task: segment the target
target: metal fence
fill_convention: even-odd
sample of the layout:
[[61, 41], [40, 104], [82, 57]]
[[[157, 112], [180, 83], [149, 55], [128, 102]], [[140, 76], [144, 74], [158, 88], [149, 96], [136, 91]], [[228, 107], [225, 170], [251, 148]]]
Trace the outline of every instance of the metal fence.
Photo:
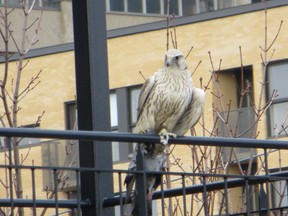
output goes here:
[[[113, 141], [124, 142], [150, 142], [155, 143], [159, 142], [159, 137], [155, 136], [124, 133], [96, 132], [82, 131], [66, 131], [23, 129], [9, 129], [1, 128], [0, 137], [6, 137], [8, 141], [7, 149], [2, 151], [9, 161], [5, 164], [0, 164], [0, 173], [7, 173], [6, 180], [0, 175], [1, 184], [5, 186], [6, 193], [0, 191], [0, 215], [17, 215], [18, 208], [24, 208], [25, 215], [91, 215], [87, 209], [99, 208], [99, 215], [124, 215], [125, 195], [126, 189], [123, 184], [125, 175], [129, 172], [125, 169], [113, 169], [105, 167], [75, 167], [71, 166], [65, 167], [57, 166], [27, 165], [15, 166], [13, 162], [13, 150], [9, 144], [12, 137], [31, 137], [66, 140], [103, 141]], [[153, 194], [153, 215], [196, 215], [195, 209], [198, 208], [197, 215], [288, 215], [287, 192], [288, 171], [284, 168], [278, 167], [277, 172], [272, 172], [269, 167], [270, 159], [269, 153], [273, 151], [284, 153], [283, 160], [286, 160], [285, 153], [288, 148], [288, 141], [221, 138], [195, 137], [178, 137], [171, 138], [170, 142], [179, 145], [201, 146], [203, 148], [212, 146], [213, 148], [224, 147], [255, 148], [262, 153], [252, 156], [263, 162], [262, 172], [256, 175], [240, 174], [227, 174], [219, 172], [203, 172], [165, 171], [159, 173], [174, 179], [167, 189], [167, 177]], [[135, 171], [129, 171], [136, 174], [136, 184], [138, 184], [138, 204], [141, 208], [137, 215], [148, 215], [145, 207], [146, 203], [146, 192], [143, 185], [147, 174], [156, 174], [139, 169]], [[19, 200], [15, 194], [15, 170], [20, 170], [25, 178], [23, 187], [30, 195]], [[43, 171], [48, 171], [52, 173], [54, 183], [54, 187], [45, 192], [47, 196], [43, 197], [43, 188], [39, 192], [39, 179]], [[85, 197], [86, 193], [81, 186], [89, 184], [90, 180], [86, 177], [80, 178], [86, 173], [93, 173], [95, 178], [105, 180], [97, 182], [90, 192], [95, 196], [95, 200]], [[66, 176], [68, 171], [75, 181], [73, 189], [73, 196], [67, 197], [67, 192], [61, 183], [59, 176]], [[106, 176], [113, 177], [114, 185], [109, 187], [114, 187], [113, 194], [103, 191]], [[237, 210], [233, 209], [233, 190], [239, 190], [235, 194], [241, 194], [241, 207]], [[285, 191], [277, 196], [270, 191], [276, 187]], [[188, 179], [196, 179], [192, 185]], [[278, 205], [273, 204], [275, 200], [280, 200]], [[256, 208], [252, 196], [257, 201]], [[79, 143], [85, 146], [85, 141]], [[255, 198], [255, 193], [251, 193], [251, 189], [257, 194]], [[97, 198], [98, 194], [103, 195]]]

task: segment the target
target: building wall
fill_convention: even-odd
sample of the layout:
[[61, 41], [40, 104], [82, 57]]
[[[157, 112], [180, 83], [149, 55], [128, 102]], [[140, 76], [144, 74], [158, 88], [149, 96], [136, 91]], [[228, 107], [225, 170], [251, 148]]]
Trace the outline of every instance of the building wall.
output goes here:
[[[259, 99], [263, 69], [263, 64], [260, 56], [261, 52], [260, 46], [264, 47], [264, 10], [249, 13], [177, 26], [177, 45], [186, 55], [193, 45], [193, 49], [187, 60], [189, 69], [193, 72], [201, 60], [200, 65], [193, 75], [194, 83], [196, 87], [206, 86], [210, 79], [211, 71], [218, 69], [221, 60], [221, 69], [230, 69], [240, 66], [239, 46], [241, 46], [244, 65], [252, 65], [253, 69], [254, 91], [255, 104]], [[75, 99], [75, 84], [73, 51], [65, 51], [65, 52], [31, 58], [23, 76], [23, 83], [28, 83], [31, 77], [42, 69], [40, 85], [28, 95], [21, 103], [22, 109], [19, 115], [20, 124], [31, 124], [45, 110], [45, 114], [41, 122], [41, 129], [65, 129], [65, 123], [64, 102]], [[139, 71], [147, 78], [163, 65], [166, 48], [166, 29], [160, 29], [141, 33], [109, 38], [108, 43], [109, 69], [109, 84], [111, 89], [141, 84], [144, 80]], [[285, 45], [288, 37], [288, 19], [287, 14], [288, 6], [269, 9], [268, 14], [268, 42], [273, 41], [279, 27], [280, 21], [284, 21], [281, 31], [273, 47], [275, 52], [272, 60], [286, 59], [288, 55]], [[203, 132], [202, 128], [198, 124], [195, 131], [198, 136], [210, 136], [209, 132], [213, 127], [213, 118], [212, 105], [216, 100], [208, 89], [204, 114], [204, 120], [207, 131]], [[183, 169], [191, 171], [193, 164], [191, 156], [187, 151], [187, 147], [177, 146], [174, 151], [174, 155], [180, 159], [182, 165], [173, 167], [177, 171]], [[260, 138], [267, 138], [266, 119], [263, 115], [258, 128]], [[270, 166], [279, 167], [278, 160], [271, 160]], [[127, 164], [116, 164], [115, 168], [127, 169]], [[31, 152], [31, 159], [37, 156], [37, 152]], [[15, 71], [15, 64], [11, 62], [11, 71]], [[211, 53], [213, 67], [209, 58], [209, 52]], [[270, 49], [268, 56], [273, 53]], [[202, 85], [199, 78], [203, 78]], [[235, 100], [234, 95], [230, 100]]]
[[[243, 62], [244, 65], [253, 65], [254, 95], [255, 100], [259, 98], [263, 67], [262, 61], [260, 56], [261, 50], [259, 46], [263, 47], [264, 39], [264, 11], [257, 11], [259, 12], [250, 13], [190, 24], [177, 27], [177, 36], [178, 48], [182, 50], [185, 55], [193, 45], [193, 50], [187, 59], [188, 66], [191, 71], [195, 69], [198, 63], [202, 61], [199, 67], [193, 76], [195, 86], [200, 87], [199, 78], [203, 77], [203, 87], [207, 84], [210, 78], [210, 72], [212, 68], [209, 57], [208, 52], [211, 52], [214, 68], [216, 71], [219, 67], [219, 61], [222, 60], [221, 69], [227, 69], [240, 67], [240, 61], [239, 46], [241, 46]], [[141, 71], [146, 78], [162, 66], [166, 47], [166, 29], [110, 39], [108, 42], [109, 54], [109, 66], [110, 88], [116, 88], [125, 85], [130, 85], [142, 83], [143, 79], [138, 72]], [[285, 13], [288, 7], [282, 7], [269, 10], [268, 15], [268, 41], [272, 40], [276, 34], [281, 20], [287, 20]], [[287, 38], [286, 32], [287, 25], [282, 26], [281, 33], [274, 45], [275, 51], [273, 56], [273, 60], [282, 59], [287, 57], [287, 52], [284, 45]], [[213, 122], [211, 103], [213, 99], [208, 92], [207, 96], [205, 110], [205, 118], [207, 122]], [[262, 118], [259, 130], [261, 138], [266, 138], [265, 118]], [[270, 56], [272, 51], [267, 54]]]
[[[26, 48], [30, 47], [29, 41], [32, 41], [35, 35], [36, 28], [37, 30], [38, 28], [37, 35], [34, 41], [38, 41], [31, 48], [33, 49], [41, 47], [46, 47], [65, 43], [69, 43], [73, 42], [73, 31], [72, 0], [61, 0], [61, 6], [59, 10], [47, 9], [42, 10], [38, 8], [34, 8], [27, 17], [27, 27], [29, 27], [28, 31], [26, 33], [26, 37], [30, 40], [26, 40]], [[134, 14], [129, 15], [122, 13], [107, 13], [106, 19], [107, 19], [107, 30], [121, 28], [129, 26], [142, 24], [156, 21], [165, 20], [165, 17], [161, 16], [152, 16], [132, 15]], [[11, 22], [10, 29], [16, 41], [21, 41], [25, 17], [22, 7], [15, 7], [8, 17], [8, 22]], [[17, 52], [17, 49], [13, 43], [13, 42], [10, 38], [10, 52]], [[0, 51], [4, 51], [4, 43], [0, 43]], [[30, 28], [30, 26], [34, 21], [35, 23]], [[38, 21], [40, 21], [40, 26], [38, 26]], [[8, 7], [8, 11], [12, 10]], [[18, 45], [20, 48], [20, 43]]]
[[[39, 80], [40, 82], [38, 86], [28, 94], [24, 98], [20, 103], [21, 111], [19, 111], [19, 118], [18, 126], [34, 124], [38, 118], [44, 111], [45, 113], [41, 121], [41, 128], [52, 129], [65, 129], [65, 125], [64, 102], [75, 100], [76, 95], [75, 91], [74, 58], [73, 52], [67, 52], [65, 53], [60, 53], [53, 55], [47, 55], [31, 59], [23, 71], [23, 74], [21, 80], [20, 91], [26, 88], [32, 77], [36, 77], [37, 73], [41, 72]], [[11, 71], [11, 79], [15, 80], [17, 65], [13, 62], [9, 64], [9, 71]], [[1, 65], [1, 71], [3, 71], [3, 65]], [[7, 83], [10, 85], [11, 81]]]
[[[32, 48], [43, 47], [59, 44], [62, 39], [62, 31], [59, 25], [60, 15], [60, 11], [56, 10], [45, 10], [42, 14], [42, 11], [36, 9], [31, 11], [27, 18], [27, 24], [26, 28], [30, 27], [25, 33], [25, 38], [29, 38], [25, 40], [26, 45], [25, 50], [31, 47], [30, 41], [31, 42], [35, 36], [34, 46], [33, 44]], [[8, 18], [8, 22], [11, 22], [10, 29], [15, 40], [18, 44], [19, 49], [21, 47], [21, 43], [23, 35], [24, 24], [25, 16], [22, 8], [14, 8], [12, 12], [9, 13]], [[9, 44], [10, 52], [17, 52], [17, 49], [13, 42], [12, 38], [10, 36]], [[0, 50], [2, 53], [4, 50], [4, 44], [1, 37]], [[40, 28], [38, 25], [39, 21], [41, 21]], [[37, 36], [35, 38], [37, 28]], [[8, 8], [8, 11], [12, 9]], [[35, 43], [38, 39], [39, 41]]]
[[[178, 48], [182, 50], [184, 54], [187, 54], [193, 45], [193, 50], [187, 59], [189, 69], [192, 71], [196, 68], [197, 64], [201, 61], [200, 65], [193, 76], [195, 86], [200, 87], [199, 79], [203, 77], [203, 86], [208, 84], [212, 70], [218, 70], [221, 59], [221, 70], [230, 69], [241, 66], [239, 48], [241, 45], [243, 66], [252, 65], [253, 71], [254, 101], [257, 106], [260, 95], [261, 84], [263, 77], [263, 64], [260, 56], [261, 52], [260, 46], [264, 47], [264, 11], [256, 12], [238, 15], [180, 26], [177, 27], [177, 36]], [[110, 88], [116, 88], [127, 85], [142, 83], [144, 79], [140, 76], [139, 71], [147, 78], [163, 65], [164, 54], [166, 49], [166, 29], [110, 39], [108, 42], [109, 54], [109, 66]], [[268, 33], [267, 31], [268, 44], [270, 44], [277, 33], [281, 20], [286, 23], [287, 18], [286, 14], [287, 6], [285, 7], [270, 9], [268, 12]], [[179, 166], [177, 165], [172, 168], [178, 171], [184, 170], [191, 171], [191, 167], [195, 166], [192, 160], [189, 147], [184, 146], [177, 146], [173, 153], [178, 161]], [[287, 38], [287, 24], [283, 24], [281, 31], [273, 47], [275, 50], [272, 60], [286, 59], [288, 55], [287, 49], [284, 45]], [[213, 125], [213, 119], [212, 104], [218, 102], [208, 89], [204, 114], [205, 118], [204, 122], [208, 131], [212, 131]], [[235, 205], [242, 201], [242, 190], [240, 188], [231, 190], [230, 198], [233, 210], [241, 211], [241, 205]], [[258, 129], [259, 133], [258, 138], [267, 139], [266, 115], [263, 115], [259, 123]], [[230, 99], [235, 104], [235, 91], [229, 91], [229, 86], [226, 85], [227, 91], [222, 92], [225, 96], [224, 107]], [[269, 167], [279, 167], [279, 160], [276, 153], [270, 155], [269, 162]], [[198, 125], [196, 129], [198, 137], [203, 135], [202, 128]], [[235, 167], [230, 169], [233, 174], [239, 173], [238, 167]], [[212, 68], [208, 52], [211, 53], [213, 64]], [[268, 60], [273, 53], [272, 49], [268, 53]], [[209, 136], [209, 132], [206, 131], [204, 135]], [[214, 209], [218, 208], [216, 200]], [[261, 103], [265, 104], [265, 97]], [[215, 85], [210, 85], [210, 88], [215, 87]], [[259, 154], [264, 153], [260, 149]], [[282, 166], [285, 164], [282, 159]]]

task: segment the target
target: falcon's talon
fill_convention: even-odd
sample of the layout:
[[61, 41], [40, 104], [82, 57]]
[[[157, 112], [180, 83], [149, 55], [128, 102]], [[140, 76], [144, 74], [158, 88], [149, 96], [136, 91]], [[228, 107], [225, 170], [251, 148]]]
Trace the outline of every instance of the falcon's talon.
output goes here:
[[168, 145], [169, 136], [167, 140], [167, 137], [162, 136], [161, 134], [160, 136], [160, 143], [165, 146]]
[[169, 138], [171, 137], [176, 138], [177, 136], [176, 134], [167, 132], [167, 131], [166, 129], [162, 129], [159, 134], [160, 136], [160, 140], [161, 144], [165, 145], [164, 146], [168, 145]]

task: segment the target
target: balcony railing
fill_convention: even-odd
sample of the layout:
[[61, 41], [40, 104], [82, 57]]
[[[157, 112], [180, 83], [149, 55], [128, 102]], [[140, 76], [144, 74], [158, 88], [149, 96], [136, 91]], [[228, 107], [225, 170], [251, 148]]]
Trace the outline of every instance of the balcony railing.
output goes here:
[[[183, 215], [192, 215], [191, 203], [192, 197], [199, 199], [197, 202], [201, 202], [201, 207], [203, 215], [211, 215], [211, 198], [212, 194], [218, 194], [218, 198], [221, 202], [221, 205], [214, 208], [214, 215], [269, 215], [272, 210], [274, 214], [279, 215], [287, 212], [288, 204], [282, 202], [279, 206], [270, 202], [276, 200], [275, 193], [270, 193], [276, 182], [285, 184], [287, 189], [288, 171], [279, 167], [278, 172], [269, 173], [272, 167], [268, 162], [271, 156], [271, 150], [285, 152], [288, 148], [288, 141], [284, 141], [225, 138], [193, 137], [178, 137], [176, 138], [171, 138], [170, 143], [174, 143], [177, 145], [198, 146], [204, 148], [210, 147], [215, 149], [225, 147], [254, 148], [264, 152], [261, 157], [263, 172], [256, 175], [244, 174], [226, 174], [223, 172], [199, 172], [167, 171], [159, 173], [174, 179], [169, 189], [166, 189], [166, 182], [162, 182], [158, 190], [154, 192], [153, 199], [156, 204], [152, 209], [160, 215], [167, 215], [167, 203], [172, 200], [178, 211], [182, 212], [190, 212]], [[125, 190], [123, 187], [123, 181], [127, 172], [135, 173], [139, 189], [138, 196], [146, 200], [146, 192], [140, 182], [145, 182], [145, 175], [154, 173], [139, 169], [135, 171], [128, 171], [125, 169], [113, 169], [105, 167], [95, 168], [91, 167], [53, 166], [46, 166], [34, 164], [30, 165], [15, 166], [11, 161], [7, 164], [0, 164], [1, 173], [7, 173], [7, 194], [1, 193], [0, 202], [0, 209], [3, 209], [11, 214], [16, 213], [18, 207], [22, 207], [33, 215], [40, 215], [40, 211], [46, 208], [58, 215], [68, 211], [76, 215], [80, 215], [83, 210], [94, 208], [99, 208], [103, 216], [112, 214], [106, 214], [104, 210], [116, 206], [115, 215], [124, 215], [123, 211], [125, 202]], [[7, 137], [7, 140], [12, 137], [27, 137], [57, 139], [61, 140], [104, 141], [134, 142], [139, 142], [159, 143], [159, 136], [122, 133], [75, 131], [67, 131], [24, 129], [8, 129], [2, 128], [0, 131], [0, 136]], [[91, 187], [92, 192], [96, 198], [101, 190], [104, 195], [95, 200], [88, 199], [84, 197], [81, 185], [89, 184], [90, 180], [80, 177], [85, 173], [94, 173], [97, 179], [103, 178], [102, 181], [108, 176], [113, 176], [114, 180], [114, 194], [105, 193], [101, 184]], [[68, 172], [74, 175], [76, 183], [74, 190], [74, 196], [70, 199], [63, 197], [62, 192], [59, 188], [59, 176], [61, 172]], [[14, 174], [15, 169], [20, 169], [25, 176], [30, 176], [29, 181], [25, 181], [25, 189], [29, 189], [31, 196], [19, 200], [15, 195], [14, 190]], [[54, 196], [43, 198], [37, 188], [39, 173], [48, 169], [52, 174], [52, 178], [54, 182], [54, 187], [50, 189]], [[235, 211], [230, 200], [232, 190], [239, 188], [244, 191], [242, 207], [242, 211]], [[251, 195], [249, 191], [252, 187], [257, 189], [259, 204], [256, 208], [251, 208], [251, 203], [249, 202]], [[12, 157], [13, 149], [9, 148], [5, 154], [8, 158]], [[188, 180], [193, 178], [197, 178], [197, 184], [192, 184]], [[138, 215], [146, 215], [144, 211], [140, 211]], [[287, 192], [281, 197], [287, 199]], [[145, 206], [145, 203], [139, 203], [139, 206]], [[141, 167], [141, 159], [137, 165]], [[85, 146], [85, 141], [79, 143]]]

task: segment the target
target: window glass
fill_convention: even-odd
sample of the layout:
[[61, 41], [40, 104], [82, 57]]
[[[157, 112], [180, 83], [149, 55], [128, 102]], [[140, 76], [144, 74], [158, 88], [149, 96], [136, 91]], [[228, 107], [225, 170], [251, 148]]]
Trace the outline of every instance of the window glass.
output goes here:
[[267, 81], [268, 85], [267, 94], [267, 99], [268, 101], [275, 90], [277, 91], [277, 97], [273, 100], [271, 105], [269, 109], [269, 113], [270, 127], [268, 127], [271, 136], [276, 136], [281, 135], [286, 136], [288, 135], [288, 131], [286, 127], [288, 126], [287, 122], [288, 110], [288, 93], [287, 89], [288, 67], [288, 62], [276, 62], [268, 65], [267, 74]]
[[[169, 14], [171, 15], [176, 14], [174, 15], [179, 15], [178, 8], [178, 0], [176, 1], [170, 1], [170, 10]], [[167, 14], [167, 0], [164, 0], [164, 13]]]
[[158, 0], [146, 0], [147, 13], [154, 14], [160, 14], [160, 1]]
[[128, 0], [128, 12], [135, 12], [142, 13], [142, 0]]
[[36, 1], [37, 5], [37, 6], [45, 8], [59, 8], [60, 10], [60, 0], [38, 0], [40, 1]]
[[269, 110], [270, 112], [270, 118], [271, 134], [272, 136], [281, 135], [288, 135], [288, 129], [286, 128], [288, 125], [287, 119], [288, 117], [288, 102], [284, 102], [286, 103], [282, 103], [272, 104]]
[[120, 151], [119, 153], [120, 149], [119, 142], [112, 142], [112, 154], [113, 162], [120, 161]]
[[124, 0], [110, 0], [110, 10], [113, 11], [122, 11], [123, 13], [124, 9]]
[[252, 0], [229, 0], [231, 1], [223, 0], [219, 0], [217, 1], [218, 3], [218, 9], [222, 9], [227, 8], [234, 7], [247, 4], [256, 3], [262, 1], [260, 0], [256, 0], [252, 2], [250, 1]]
[[66, 109], [65, 107], [66, 115], [66, 129], [69, 130], [77, 130], [78, 127], [77, 122], [77, 106], [75, 101], [71, 101], [73, 102], [66, 102], [65, 105]]
[[[34, 8], [53, 9], [60, 9], [60, 0], [36, 0], [34, 6]], [[8, 0], [7, 2], [8, 6], [13, 7], [21, 7], [23, 5], [22, 1], [16, 0]], [[3, 4], [4, 4], [4, 0], [0, 0], [0, 5]], [[33, 2], [32, 0], [29, 1], [29, 6], [31, 6]]]
[[269, 96], [271, 96], [273, 91], [273, 90], [277, 90], [277, 94], [279, 95], [277, 98], [277, 99], [288, 98], [287, 84], [288, 72], [288, 63], [284, 62], [286, 63], [280, 63], [272, 65], [268, 68], [268, 72], [269, 88]]
[[199, 11], [200, 13], [212, 11], [214, 10], [214, 1], [200, 0], [199, 3]]
[[141, 88], [134, 88], [136, 89], [131, 89], [130, 94], [130, 123], [133, 124], [137, 122], [138, 103], [138, 99], [140, 94]]
[[118, 117], [117, 102], [117, 98], [116, 93], [111, 93], [110, 96], [110, 119], [111, 127], [114, 127], [118, 125]]
[[[65, 147], [67, 143], [63, 140], [52, 140], [50, 141], [46, 141], [41, 143], [41, 147], [42, 161], [43, 166], [54, 167], [59, 166], [63, 166], [65, 161], [66, 155]], [[43, 188], [47, 190], [50, 190], [54, 188], [54, 177], [53, 172], [52, 170], [44, 169], [43, 172]]]
[[273, 199], [272, 207], [277, 208], [287, 206], [288, 202], [287, 193], [287, 181], [283, 181], [285, 180], [281, 181], [276, 181], [271, 183], [272, 185], [271, 189], [272, 191], [272, 201]]
[[185, 16], [189, 16], [197, 13], [196, 4], [195, 5], [195, 0], [183, 0], [182, 3], [183, 11], [183, 15]]

